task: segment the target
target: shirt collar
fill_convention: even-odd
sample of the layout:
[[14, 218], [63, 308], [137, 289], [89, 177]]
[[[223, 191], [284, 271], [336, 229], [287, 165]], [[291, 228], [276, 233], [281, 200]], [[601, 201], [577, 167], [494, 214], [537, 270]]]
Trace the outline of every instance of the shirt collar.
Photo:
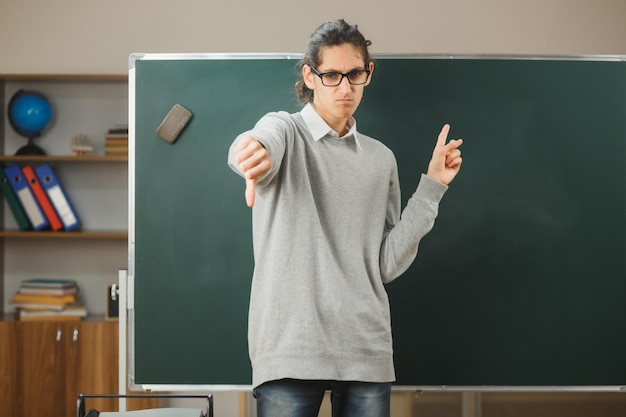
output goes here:
[[348, 121], [349, 130], [344, 136], [340, 137], [338, 135], [323, 119], [316, 111], [310, 103], [307, 103], [300, 112], [306, 124], [309, 129], [314, 140], [318, 141], [326, 136], [329, 136], [342, 139], [353, 136], [358, 148], [361, 149], [356, 128], [356, 121], [352, 116]]

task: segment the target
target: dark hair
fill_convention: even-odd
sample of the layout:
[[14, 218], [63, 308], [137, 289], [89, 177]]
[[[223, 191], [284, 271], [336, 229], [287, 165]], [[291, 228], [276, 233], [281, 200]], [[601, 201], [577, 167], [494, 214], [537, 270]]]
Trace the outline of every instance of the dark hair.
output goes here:
[[[353, 45], [357, 48], [359, 48], [367, 66], [372, 60], [369, 54], [368, 48], [371, 44], [371, 41], [365, 39], [358, 29], [357, 25], [350, 25], [343, 18], [335, 21], [325, 23], [318, 27], [316, 31], [310, 36], [307, 50], [302, 60], [297, 64], [296, 68], [300, 77], [302, 77], [302, 67], [305, 65], [316, 67], [320, 64], [321, 58], [321, 50], [323, 47], [336, 46], [348, 43]], [[308, 88], [302, 79], [296, 83], [296, 91], [299, 101], [303, 103], [311, 103], [313, 100], [313, 91]]]

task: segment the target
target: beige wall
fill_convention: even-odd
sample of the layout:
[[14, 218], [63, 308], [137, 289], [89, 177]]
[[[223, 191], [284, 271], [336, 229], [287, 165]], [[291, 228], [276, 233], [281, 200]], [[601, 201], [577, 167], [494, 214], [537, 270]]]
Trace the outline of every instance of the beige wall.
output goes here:
[[312, 1], [292, 0], [243, 1], [238, 0], [0, 0], [0, 73], [127, 73], [128, 55], [134, 52], [303, 52], [308, 35], [322, 22], [341, 17], [358, 24], [367, 37], [373, 41], [373, 53], [472, 53], [523, 54], [626, 54], [626, 0], [614, 0], [316, 0]]

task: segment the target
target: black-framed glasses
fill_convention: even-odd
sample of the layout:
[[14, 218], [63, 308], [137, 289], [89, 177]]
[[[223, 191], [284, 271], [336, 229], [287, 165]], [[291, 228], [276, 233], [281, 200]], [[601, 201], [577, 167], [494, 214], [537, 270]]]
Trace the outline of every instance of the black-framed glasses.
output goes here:
[[325, 86], [332, 87], [339, 86], [342, 82], [345, 76], [351, 85], [360, 85], [366, 83], [370, 75], [370, 71], [365, 69], [356, 69], [351, 71], [347, 73], [342, 73], [334, 71], [324, 73], [320, 73], [314, 66], [310, 66], [312, 72], [320, 78], [323, 85]]

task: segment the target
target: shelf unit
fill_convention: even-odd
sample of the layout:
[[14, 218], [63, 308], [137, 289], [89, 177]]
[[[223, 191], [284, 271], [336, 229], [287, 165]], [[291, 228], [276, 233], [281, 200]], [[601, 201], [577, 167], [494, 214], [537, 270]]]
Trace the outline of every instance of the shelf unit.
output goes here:
[[[0, 395], [12, 401], [0, 402], [0, 414], [41, 415], [41, 407], [57, 415], [68, 414], [75, 406], [76, 389], [117, 394], [118, 342], [117, 323], [104, 320], [108, 284], [117, 282], [118, 270], [128, 266], [128, 156], [103, 156], [106, 131], [128, 120], [128, 81], [126, 76], [108, 75], [0, 74], [0, 164], [37, 165], [47, 163], [51, 165], [81, 220], [81, 228], [70, 231], [20, 231], [3, 197], [0, 207], [0, 333], [4, 344], [0, 351], [8, 353], [0, 356], [0, 367], [7, 370], [0, 379]], [[13, 320], [13, 310], [8, 301], [24, 279], [36, 277], [68, 278], [76, 280], [89, 314], [88, 318], [79, 322], [22, 322]], [[13, 94], [20, 89], [39, 91], [47, 96], [53, 108], [53, 120], [42, 136], [34, 140], [49, 155], [43, 156], [13, 155], [27, 142], [13, 131], [8, 120], [6, 107]], [[87, 134], [94, 146], [93, 155], [75, 156], [71, 154], [71, 140], [76, 134]], [[49, 402], [32, 401], [41, 392], [40, 388], [53, 389]], [[46, 367], [28, 365], [41, 358], [45, 359]], [[68, 374], [67, 364], [75, 365]]]
[[[37, 165], [47, 162], [52, 166], [76, 210], [82, 224], [81, 229], [70, 231], [19, 231], [3, 197], [0, 206], [0, 313], [11, 314], [12, 309], [8, 301], [23, 279], [37, 277], [69, 278], [78, 280], [89, 314], [100, 315], [105, 311], [105, 298], [107, 285], [117, 281], [118, 270], [127, 268], [128, 243], [128, 156], [104, 156], [104, 143], [107, 130], [121, 123], [126, 123], [128, 118], [128, 77], [119, 75], [51, 74], [0, 74], [0, 109], [3, 114], [0, 120], [0, 164]], [[17, 149], [27, 142], [10, 128], [6, 107], [12, 95], [19, 89], [39, 91], [48, 97], [53, 109], [53, 120], [42, 136], [34, 140], [48, 155], [43, 156], [14, 155]], [[93, 155], [77, 156], [71, 154], [71, 139], [78, 134], [87, 134], [94, 146]]]

